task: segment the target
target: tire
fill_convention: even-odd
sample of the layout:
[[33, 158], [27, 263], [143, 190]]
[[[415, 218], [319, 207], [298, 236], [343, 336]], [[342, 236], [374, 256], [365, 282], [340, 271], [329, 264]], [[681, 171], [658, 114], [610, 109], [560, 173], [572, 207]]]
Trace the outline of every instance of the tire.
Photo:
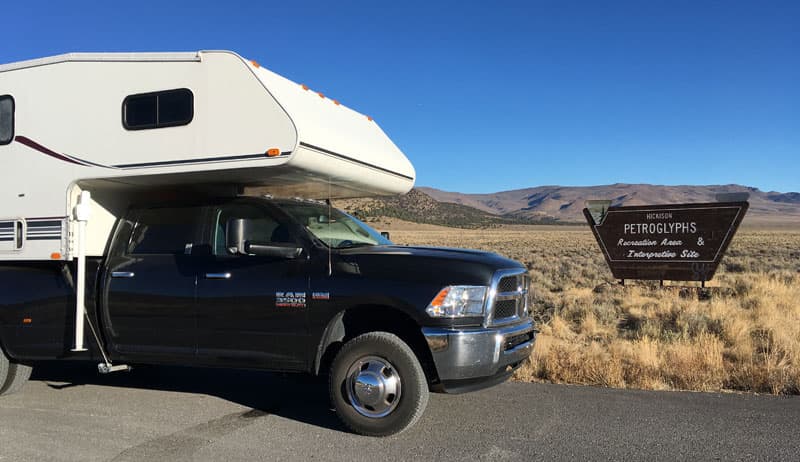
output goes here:
[[19, 391], [27, 382], [31, 374], [32, 367], [13, 362], [4, 353], [0, 348], [0, 396], [8, 395]]
[[368, 436], [387, 436], [399, 433], [410, 427], [419, 419], [427, 405], [429, 394], [427, 381], [423, 369], [411, 348], [396, 335], [385, 332], [371, 332], [359, 336], [346, 343], [337, 354], [330, 369], [329, 382], [330, 399], [340, 419], [353, 432]]

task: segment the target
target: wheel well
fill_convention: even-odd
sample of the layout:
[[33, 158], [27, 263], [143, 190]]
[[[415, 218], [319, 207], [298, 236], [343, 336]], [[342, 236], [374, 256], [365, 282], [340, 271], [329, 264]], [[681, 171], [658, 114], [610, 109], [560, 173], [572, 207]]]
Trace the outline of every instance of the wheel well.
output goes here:
[[380, 331], [392, 333], [405, 342], [414, 352], [420, 362], [429, 384], [435, 384], [439, 381], [432, 355], [419, 326], [410, 316], [399, 310], [390, 307], [380, 306], [358, 306], [339, 313], [330, 322], [326, 329], [318, 350], [314, 371], [318, 374], [325, 374], [342, 345], [348, 341], [364, 333]]

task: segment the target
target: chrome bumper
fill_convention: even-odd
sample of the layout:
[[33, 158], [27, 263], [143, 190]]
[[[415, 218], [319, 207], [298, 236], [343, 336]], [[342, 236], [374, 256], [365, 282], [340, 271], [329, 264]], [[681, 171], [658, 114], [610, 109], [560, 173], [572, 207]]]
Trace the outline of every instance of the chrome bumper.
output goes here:
[[[494, 328], [481, 328], [458, 330], [438, 328], [423, 328], [422, 332], [426, 339], [432, 354], [440, 380], [447, 381], [491, 377], [505, 370], [507, 366], [517, 364], [531, 355], [535, 338], [535, 332], [532, 320], [528, 319], [523, 322], [510, 326]], [[531, 335], [527, 341], [511, 346], [507, 345], [507, 341], [523, 335]]]

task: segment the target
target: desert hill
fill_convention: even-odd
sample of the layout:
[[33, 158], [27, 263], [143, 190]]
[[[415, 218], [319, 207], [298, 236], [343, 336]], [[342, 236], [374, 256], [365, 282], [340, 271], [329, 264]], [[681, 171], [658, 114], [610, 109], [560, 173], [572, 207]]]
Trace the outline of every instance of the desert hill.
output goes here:
[[465, 205], [510, 219], [534, 221], [548, 219], [560, 222], [583, 222], [582, 210], [587, 199], [610, 199], [615, 206], [676, 203], [716, 202], [716, 194], [749, 192], [750, 209], [745, 222], [772, 223], [800, 223], [800, 193], [764, 192], [756, 188], [738, 185], [674, 186], [617, 183], [609, 185], [581, 187], [543, 186], [485, 194], [467, 194], [422, 187], [418, 189], [437, 201]]
[[344, 210], [366, 221], [371, 221], [379, 217], [391, 217], [410, 222], [465, 228], [491, 227], [501, 224], [527, 223], [533, 221], [528, 218], [505, 217], [496, 213], [482, 210], [466, 205], [455, 203], [438, 201], [427, 194], [418, 189], [414, 189], [407, 194], [402, 196], [339, 200], [332, 202], [336, 207]]

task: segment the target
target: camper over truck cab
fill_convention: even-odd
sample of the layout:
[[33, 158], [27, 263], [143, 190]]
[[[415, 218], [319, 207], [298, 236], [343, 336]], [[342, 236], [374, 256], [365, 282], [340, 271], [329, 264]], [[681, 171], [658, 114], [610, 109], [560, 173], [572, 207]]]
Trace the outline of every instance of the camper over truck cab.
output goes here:
[[[396, 433], [412, 425], [424, 410], [429, 391], [463, 392], [503, 382], [530, 355], [535, 333], [528, 311], [528, 273], [521, 264], [494, 254], [467, 250], [397, 246], [355, 218], [330, 207], [330, 199], [407, 193], [414, 185], [415, 170], [407, 158], [371, 118], [228, 51], [203, 51], [187, 53], [69, 54], [0, 66], [0, 219], [0, 395], [16, 392], [29, 377], [32, 361], [46, 359], [97, 361], [100, 373], [129, 370], [131, 364], [191, 365], [265, 369], [329, 375], [331, 400], [344, 424], [357, 433], [380, 436]], [[239, 193], [254, 185], [270, 190], [271, 197], [244, 197]]]

